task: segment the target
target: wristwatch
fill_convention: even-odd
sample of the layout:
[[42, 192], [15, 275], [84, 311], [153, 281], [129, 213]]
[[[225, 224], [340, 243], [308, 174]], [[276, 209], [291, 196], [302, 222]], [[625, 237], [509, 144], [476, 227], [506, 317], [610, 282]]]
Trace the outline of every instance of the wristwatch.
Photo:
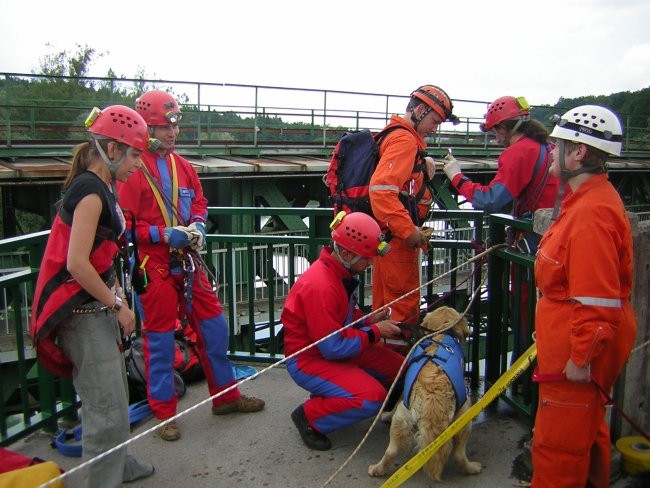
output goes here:
[[115, 297], [115, 301], [113, 305], [110, 309], [111, 310], [116, 313], [120, 311], [123, 306], [122, 298], [116, 295]]

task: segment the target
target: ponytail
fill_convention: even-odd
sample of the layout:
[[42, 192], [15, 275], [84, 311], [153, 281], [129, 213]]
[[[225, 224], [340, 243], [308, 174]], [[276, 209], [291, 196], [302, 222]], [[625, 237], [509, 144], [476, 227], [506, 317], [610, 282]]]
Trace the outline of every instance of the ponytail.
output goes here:
[[107, 144], [112, 141], [108, 139], [103, 139], [101, 140], [85, 142], [78, 145], [73, 148], [73, 155], [72, 166], [63, 184], [63, 189], [66, 190], [74, 178], [84, 171], [88, 169], [93, 158], [99, 155], [99, 153], [95, 145], [97, 142], [106, 153], [107, 149]]
[[[545, 126], [540, 121], [533, 119], [522, 121], [517, 129], [517, 131], [529, 138], [534, 140], [541, 144], [547, 144], [549, 133]], [[519, 121], [518, 119], [509, 119], [500, 124], [510, 131], [511, 131]]]

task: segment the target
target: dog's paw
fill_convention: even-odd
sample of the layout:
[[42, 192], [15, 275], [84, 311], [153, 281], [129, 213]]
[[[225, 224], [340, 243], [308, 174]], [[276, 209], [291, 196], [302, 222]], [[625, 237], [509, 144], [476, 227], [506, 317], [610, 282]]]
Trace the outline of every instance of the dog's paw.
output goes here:
[[473, 461], [468, 461], [465, 465], [463, 469], [466, 474], [478, 474], [482, 471], [482, 467], [481, 463]]
[[392, 420], [394, 412], [392, 411], [388, 412], [382, 412], [380, 415], [380, 420], [384, 423], [390, 424]]
[[385, 470], [382, 464], [383, 463], [377, 463], [369, 466], [368, 471], [369, 476], [377, 477], [381, 477], [385, 474]]

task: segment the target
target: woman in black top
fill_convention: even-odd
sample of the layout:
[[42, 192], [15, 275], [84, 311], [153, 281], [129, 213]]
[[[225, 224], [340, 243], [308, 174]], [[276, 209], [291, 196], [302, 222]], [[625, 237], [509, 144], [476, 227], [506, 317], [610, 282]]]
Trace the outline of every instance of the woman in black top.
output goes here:
[[[135, 328], [135, 316], [121, 292], [115, 276], [114, 261], [119, 249], [119, 240], [125, 229], [124, 217], [117, 203], [116, 181], [124, 181], [141, 167], [140, 157], [148, 142], [148, 128], [141, 116], [128, 107], [116, 105], [100, 110], [95, 108], [85, 123], [92, 140], [75, 147], [71, 171], [64, 183], [65, 193], [52, 227], [36, 286], [31, 331], [36, 342], [40, 362], [60, 374], [71, 373], [76, 390], [81, 400], [83, 457], [87, 460], [95, 457], [127, 440], [129, 436], [128, 394], [123, 356], [120, 350], [122, 334], [129, 336]], [[154, 466], [138, 462], [122, 448], [90, 464], [83, 472], [84, 486], [95, 488], [111, 488], [153, 474]]]

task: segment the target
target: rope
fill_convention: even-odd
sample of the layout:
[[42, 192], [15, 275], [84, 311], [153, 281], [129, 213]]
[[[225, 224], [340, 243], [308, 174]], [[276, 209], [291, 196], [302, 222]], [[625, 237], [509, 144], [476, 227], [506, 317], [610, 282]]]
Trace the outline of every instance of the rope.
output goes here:
[[[497, 244], [470, 259], [464, 263], [448, 271], [380, 307], [376, 310], [353, 321], [349, 324], [336, 330], [315, 342], [304, 347], [292, 354], [283, 358], [278, 361], [248, 377], [241, 380], [214, 395], [207, 398], [125, 441], [69, 470], [57, 477], [42, 484], [37, 488], [46, 488], [83, 469], [120, 449], [125, 448], [130, 444], [150, 434], [154, 433], [159, 429], [238, 387], [245, 382], [251, 381], [266, 372], [285, 363], [291, 359], [347, 329], [365, 321], [369, 316], [379, 311], [384, 310], [411, 294], [459, 269], [463, 266], [477, 260], [499, 248], [503, 247], [507, 244]], [[446, 328], [435, 332], [440, 333], [457, 324], [455, 323]], [[395, 384], [392, 384], [387, 396], [391, 393]], [[404, 362], [398, 374], [400, 376], [404, 367]], [[424, 336], [418, 343], [428, 337]], [[377, 417], [373, 425], [377, 423]], [[353, 455], [359, 450], [356, 449]], [[470, 299], [473, 300], [475, 295]], [[348, 461], [342, 466], [344, 467]]]

